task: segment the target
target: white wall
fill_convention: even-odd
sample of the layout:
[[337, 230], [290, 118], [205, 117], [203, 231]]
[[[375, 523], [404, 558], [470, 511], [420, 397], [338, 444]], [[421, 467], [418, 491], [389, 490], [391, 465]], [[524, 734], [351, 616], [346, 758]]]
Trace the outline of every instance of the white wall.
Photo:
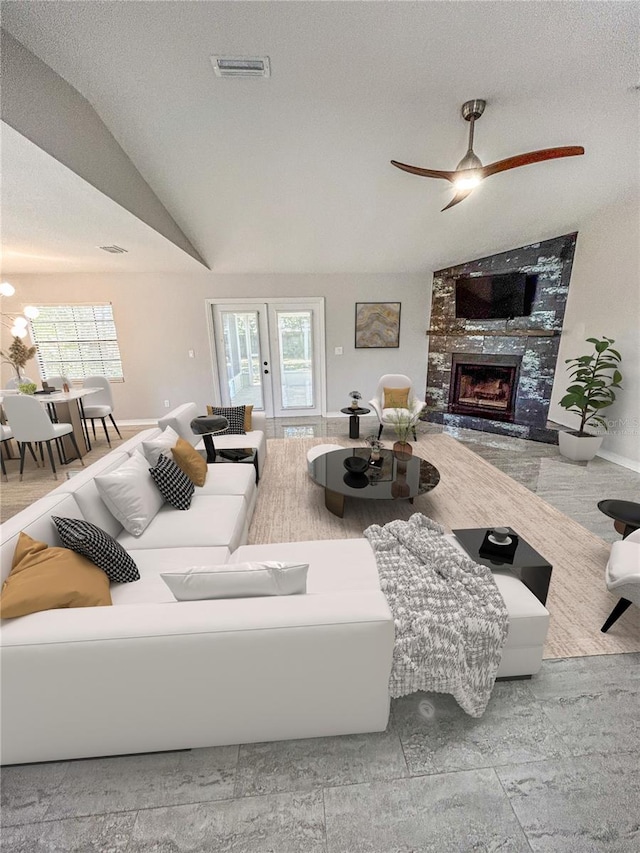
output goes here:
[[[2, 311], [19, 313], [23, 304], [112, 301], [122, 357], [125, 382], [113, 386], [117, 418], [125, 420], [156, 418], [165, 412], [163, 401], [168, 398], [173, 406], [191, 399], [201, 406], [212, 401], [212, 372], [205, 299], [220, 297], [279, 297], [325, 296], [326, 304], [327, 410], [335, 412], [349, 404], [348, 391], [359, 389], [366, 401], [373, 394], [380, 374], [397, 371], [411, 376], [422, 398], [426, 384], [427, 329], [429, 324], [431, 275], [413, 274], [377, 275], [320, 275], [222, 275], [204, 272], [186, 275], [164, 274], [81, 274], [15, 275], [8, 277], [16, 289], [16, 296], [3, 299]], [[355, 303], [359, 301], [401, 301], [400, 347], [396, 349], [354, 349]], [[25, 373], [35, 379], [39, 377], [36, 365], [29, 365]], [[11, 367], [2, 365], [3, 386], [11, 374]], [[2, 350], [11, 342], [3, 328]], [[344, 356], [334, 356], [336, 346], [343, 346]], [[188, 349], [195, 349], [195, 359], [188, 359]]]
[[603, 443], [601, 455], [640, 471], [640, 206], [637, 191], [615, 205], [603, 209], [589, 221], [580, 226], [549, 417], [553, 420], [567, 426], [576, 427], [579, 421], [578, 416], [569, 413], [557, 404], [568, 386], [565, 359], [591, 352], [591, 345], [584, 342], [586, 338], [607, 336], [616, 340], [615, 347], [622, 355], [623, 390], [617, 391], [617, 401], [602, 414], [610, 423], [609, 431]]

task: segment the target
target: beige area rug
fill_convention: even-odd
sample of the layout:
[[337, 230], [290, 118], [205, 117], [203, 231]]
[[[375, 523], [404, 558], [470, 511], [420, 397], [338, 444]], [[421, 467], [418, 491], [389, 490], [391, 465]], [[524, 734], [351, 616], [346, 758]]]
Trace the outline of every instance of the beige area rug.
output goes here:
[[407, 519], [415, 511], [421, 512], [448, 528], [511, 526], [552, 564], [553, 571], [547, 607], [551, 615], [551, 625], [545, 649], [545, 658], [571, 657], [640, 651], [640, 619], [623, 617], [608, 634], [601, 634], [600, 628], [618, 599], [605, 588], [604, 571], [610, 549], [609, 545], [448, 435], [435, 434], [420, 437], [413, 452], [434, 464], [441, 473], [440, 483], [432, 492], [416, 498], [413, 505], [406, 501], [346, 500], [344, 518], [335, 517], [324, 507], [324, 490], [312, 482], [307, 473], [306, 452], [311, 446], [327, 443], [361, 447], [364, 443], [341, 439], [269, 439], [269, 454], [250, 531], [250, 543], [264, 543], [361, 537], [365, 528], [372, 523], [383, 524], [395, 518]]

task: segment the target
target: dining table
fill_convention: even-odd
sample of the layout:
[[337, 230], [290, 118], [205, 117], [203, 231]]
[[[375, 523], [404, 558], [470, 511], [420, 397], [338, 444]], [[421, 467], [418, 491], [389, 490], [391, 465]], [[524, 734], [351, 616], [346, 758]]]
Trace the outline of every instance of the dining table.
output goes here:
[[[71, 423], [73, 431], [81, 458], [92, 449], [88, 426], [84, 416], [84, 398], [101, 390], [100, 388], [88, 387], [66, 391], [37, 392], [33, 395], [39, 402], [46, 406], [50, 419], [56, 423]], [[73, 461], [78, 455], [69, 436], [63, 436], [62, 440], [65, 462]], [[1, 391], [0, 396], [0, 406], [6, 391]]]

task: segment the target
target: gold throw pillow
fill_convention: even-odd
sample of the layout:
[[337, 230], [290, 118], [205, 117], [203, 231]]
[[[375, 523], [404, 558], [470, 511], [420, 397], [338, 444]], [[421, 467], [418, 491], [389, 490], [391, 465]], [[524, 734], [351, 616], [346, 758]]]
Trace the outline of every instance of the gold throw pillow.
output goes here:
[[174, 460], [178, 466], [190, 479], [197, 486], [203, 486], [205, 482], [207, 474], [207, 463], [201, 454], [187, 441], [180, 437], [171, 451]]
[[51, 609], [73, 607], [103, 606], [112, 605], [108, 576], [99, 568], [86, 558], [70, 550], [59, 547], [52, 547], [33, 539], [22, 531], [15, 550], [11, 571], [4, 583], [0, 597], [0, 618], [11, 618]]
[[410, 390], [410, 388], [383, 388], [383, 401], [384, 399], [383, 408], [408, 408], [408, 401]]

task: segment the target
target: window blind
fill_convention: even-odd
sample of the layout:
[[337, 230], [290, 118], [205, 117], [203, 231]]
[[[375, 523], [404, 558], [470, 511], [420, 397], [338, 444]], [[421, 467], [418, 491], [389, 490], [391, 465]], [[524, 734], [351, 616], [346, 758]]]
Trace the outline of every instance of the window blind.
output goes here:
[[102, 375], [113, 381], [122, 381], [124, 377], [111, 303], [99, 304], [53, 305], [38, 305], [40, 315], [30, 322], [33, 340], [37, 347], [37, 354], [42, 378], [46, 379], [55, 375], [65, 375], [72, 381], [95, 375]]

